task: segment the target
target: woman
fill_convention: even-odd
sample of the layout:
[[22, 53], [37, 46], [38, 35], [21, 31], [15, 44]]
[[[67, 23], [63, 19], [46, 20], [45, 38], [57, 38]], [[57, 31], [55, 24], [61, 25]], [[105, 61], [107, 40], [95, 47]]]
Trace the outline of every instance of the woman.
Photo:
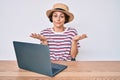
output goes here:
[[47, 11], [46, 14], [51, 22], [53, 23], [53, 27], [45, 29], [46, 30], [42, 30], [40, 34], [32, 33], [30, 36], [33, 38], [39, 39], [42, 44], [47, 45], [48, 45], [50, 50], [50, 54], [51, 60], [56, 60], [71, 61], [71, 60], [74, 61], [78, 53], [78, 49], [79, 45], [78, 41], [87, 37], [87, 35], [86, 34], [78, 35], [77, 36], [77, 32], [76, 29], [69, 27], [65, 27], [64, 24], [65, 24], [72, 21], [74, 18], [73, 14], [69, 12], [69, 9], [67, 5], [60, 3], [56, 3], [58, 4], [53, 5], [53, 8], [52, 9]]

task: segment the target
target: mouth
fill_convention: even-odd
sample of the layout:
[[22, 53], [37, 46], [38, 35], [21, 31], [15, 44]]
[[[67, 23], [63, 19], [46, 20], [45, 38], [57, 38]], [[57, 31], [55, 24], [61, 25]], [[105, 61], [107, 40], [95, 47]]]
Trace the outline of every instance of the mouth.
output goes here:
[[61, 24], [61, 22], [56, 22], [56, 24]]

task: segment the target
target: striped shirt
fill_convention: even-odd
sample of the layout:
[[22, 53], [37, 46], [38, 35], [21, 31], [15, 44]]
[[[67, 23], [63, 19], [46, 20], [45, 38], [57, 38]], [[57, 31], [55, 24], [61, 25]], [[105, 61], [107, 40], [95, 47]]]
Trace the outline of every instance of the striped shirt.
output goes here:
[[[50, 52], [50, 56], [51, 60], [57, 60], [70, 61], [71, 59], [70, 50], [71, 52], [71, 43], [72, 39], [76, 34], [77, 36], [77, 32], [76, 29], [72, 28], [69, 27], [69, 28], [66, 27], [65, 31], [61, 32], [56, 32], [52, 29], [54, 28], [48, 28], [44, 30], [41, 31], [41, 35], [44, 35], [47, 39]], [[79, 44], [78, 42], [78, 46], [79, 48]]]

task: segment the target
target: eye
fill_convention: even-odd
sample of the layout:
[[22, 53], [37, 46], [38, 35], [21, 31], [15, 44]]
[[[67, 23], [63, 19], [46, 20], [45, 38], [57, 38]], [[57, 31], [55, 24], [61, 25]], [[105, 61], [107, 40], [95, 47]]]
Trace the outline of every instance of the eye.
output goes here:
[[63, 18], [66, 16], [62, 15], [59, 17]]
[[55, 14], [53, 14], [53, 17], [57, 17], [57, 15]]

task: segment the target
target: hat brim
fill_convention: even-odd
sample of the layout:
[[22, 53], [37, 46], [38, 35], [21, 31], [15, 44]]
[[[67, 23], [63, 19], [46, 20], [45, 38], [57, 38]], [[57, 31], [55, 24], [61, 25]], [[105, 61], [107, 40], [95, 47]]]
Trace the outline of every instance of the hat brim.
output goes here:
[[74, 18], [73, 14], [69, 12], [61, 10], [48, 10], [46, 13], [46, 14], [49, 18], [49, 15], [53, 12], [59, 11], [64, 13], [69, 16], [69, 21], [68, 22], [72, 21]]

